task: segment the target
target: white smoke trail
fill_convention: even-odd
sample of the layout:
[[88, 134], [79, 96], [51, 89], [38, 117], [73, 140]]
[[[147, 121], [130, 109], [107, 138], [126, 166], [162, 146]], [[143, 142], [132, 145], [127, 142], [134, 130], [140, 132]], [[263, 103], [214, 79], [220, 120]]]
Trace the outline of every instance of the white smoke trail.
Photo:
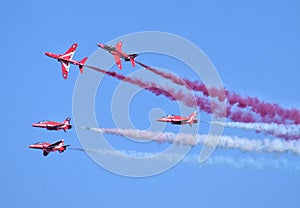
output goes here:
[[300, 173], [300, 162], [298, 161], [291, 161], [285, 158], [276, 159], [258, 158], [254, 158], [249, 156], [247, 157], [243, 157], [239, 159], [233, 157], [219, 156], [213, 156], [208, 159], [205, 163], [201, 164], [203, 166], [209, 166], [216, 165], [225, 166], [237, 169], [245, 169], [247, 168], [259, 170], [265, 169], [280, 170], [284, 170], [295, 173]]
[[[207, 146], [213, 146], [219, 138], [218, 136], [201, 134], [203, 135], [195, 135], [183, 133], [176, 134], [169, 132], [162, 133], [160, 132], [154, 132], [142, 130], [128, 129], [117, 129], [99, 128], [81, 127], [81, 128], [105, 134], [111, 134], [135, 139], [148, 140], [160, 142], [167, 142], [193, 146], [199, 144], [203, 145], [207, 137], [209, 137], [208, 142], [204, 144]], [[279, 153], [283, 153], [290, 152], [295, 154], [300, 155], [300, 141], [293, 140], [289, 141], [282, 140], [278, 139], [271, 139], [273, 140], [267, 138], [263, 139], [251, 139], [243, 138], [235, 136], [221, 136], [220, 142], [218, 143], [218, 147], [228, 149], [238, 149], [242, 151], [251, 152], [258, 152]]]
[[275, 136], [287, 139], [295, 139], [300, 138], [300, 125], [290, 124], [280, 124], [270, 123], [272, 124], [264, 123], [252, 123], [232, 122], [226, 122], [222, 123], [216, 122], [208, 122], [208, 123], [221, 125], [225, 127], [234, 128], [239, 128], [249, 130], [253, 130], [261, 132]]
[[[266, 169], [279, 170], [283, 170], [295, 173], [300, 173], [300, 162], [294, 161], [289, 160], [284, 158], [276, 159], [259, 158], [255, 158], [250, 156], [246, 157], [243, 157], [239, 159], [233, 157], [227, 156], [213, 156], [211, 157], [203, 163], [199, 163], [199, 155], [194, 154], [188, 155], [181, 161], [184, 163], [194, 165], [198, 165], [202, 167], [215, 166], [223, 166], [232, 168], [237, 169], [245, 169], [249, 168], [250, 169], [261, 170]], [[95, 152], [100, 154], [104, 156], [109, 154], [112, 155], [116, 155], [120, 153], [126, 155], [130, 157], [141, 157], [145, 158], [154, 156], [162, 153], [156, 152], [138, 152], [133, 150], [127, 151], [129, 150], [113, 150], [115, 151], [109, 150], [91, 149], [75, 148], [68, 148], [74, 150], [90, 152]], [[162, 158], [165, 160], [172, 160], [173, 157], [178, 158], [178, 155], [168, 153], [164, 153]]]

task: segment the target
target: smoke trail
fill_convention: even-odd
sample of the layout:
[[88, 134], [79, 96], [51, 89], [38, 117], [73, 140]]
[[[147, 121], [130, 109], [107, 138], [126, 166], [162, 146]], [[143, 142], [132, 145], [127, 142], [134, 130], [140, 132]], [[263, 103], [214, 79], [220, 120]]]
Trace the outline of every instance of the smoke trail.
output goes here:
[[[166, 97], [171, 100], [181, 101], [184, 104], [189, 107], [198, 107], [203, 111], [207, 113], [211, 113], [214, 112], [217, 116], [221, 117], [225, 116], [222, 110], [223, 109], [218, 109], [219, 105], [215, 102], [214, 101], [214, 106], [211, 106], [211, 102], [206, 98], [195, 96], [191, 93], [187, 94], [185, 93], [181, 90], [176, 91], [176, 90], [168, 87], [159, 85], [153, 82], [141, 81], [141, 79], [138, 79], [122, 75], [115, 72], [106, 71], [96, 67], [85, 65], [89, 68], [99, 72], [129, 83], [133, 84], [142, 88], [158, 96], [162, 95]], [[214, 111], [212, 111], [212, 107], [214, 108]]]
[[[189, 107], [199, 107], [203, 111], [210, 114], [210, 113], [214, 112], [216, 116], [223, 117], [225, 112], [221, 110], [223, 109], [218, 109], [219, 105], [212, 100], [212, 103], [207, 98], [199, 97], [201, 96], [196, 96], [172, 89], [165, 86], [163, 87], [152, 82], [144, 82], [139, 79], [124, 76], [115, 72], [106, 71], [92, 66], [85, 66], [102, 73], [118, 79], [138, 86], [146, 90], [147, 90], [156, 95], [162, 95], [166, 97], [171, 100], [179, 100], [184, 104]], [[234, 108], [229, 106], [226, 110], [227, 115], [230, 120], [238, 122], [251, 123], [255, 122], [257, 119], [253, 113]], [[265, 131], [261, 130], [266, 134], [271, 134], [271, 135], [287, 139], [298, 139], [299, 137], [292, 135], [289, 136], [276, 132], [276, 130]], [[170, 75], [170, 77], [174, 76], [176, 75]], [[181, 81], [177, 81], [178, 84]], [[182, 79], [178, 78], [177, 80]]]
[[[138, 63], [141, 66], [150, 71], [162, 77], [170, 80], [176, 84], [183, 86], [187, 86], [185, 81], [181, 78], [177, 76], [170, 73], [166, 73], [151, 67], [144, 64], [140, 62], [136, 61], [134, 62]], [[205, 89], [205, 86], [204, 87]]]
[[251, 123], [231, 122], [222, 123], [216, 122], [209, 122], [207, 123], [223, 125], [224, 127], [235, 128], [239, 128], [249, 130], [253, 130], [258, 132], [262, 132], [266, 134], [270, 134], [275, 136], [278, 137], [290, 140], [293, 139], [299, 139], [300, 137], [300, 125], [290, 124], [280, 124], [270, 123], [272, 124], [264, 123]]
[[274, 123], [281, 124], [279, 123], [292, 124], [300, 124], [300, 111], [296, 109], [285, 109], [281, 107], [277, 104], [268, 103], [263, 101], [261, 101], [257, 98], [249, 97], [243, 97], [234, 92], [226, 91], [228, 103], [231, 105], [237, 104], [239, 108], [248, 108], [253, 112], [258, 114], [262, 119], [261, 121], [265, 123]]
[[[209, 146], [213, 146], [219, 138], [213, 135], [195, 135], [184, 133], [175, 134], [170, 132], [166, 132], [162, 133], [143, 130], [127, 129], [121, 129], [99, 128], [81, 127], [81, 128], [105, 134], [109, 134], [116, 135], [124, 137], [129, 137], [134, 139], [138, 139], [154, 141], [162, 143], [163, 142], [167, 142], [193, 146], [199, 144]], [[300, 155], [300, 141], [293, 140], [287, 141], [276, 139], [271, 140], [267, 138], [263, 139], [252, 139], [242, 138], [235, 136], [222, 136], [219, 143], [218, 142], [218, 147], [226, 149], [237, 149], [242, 151], [251, 152], [283, 153], [290, 152], [295, 154]], [[208, 142], [205, 143], [207, 137], [209, 137]]]
[[[184, 104], [189, 107], [199, 107], [203, 111], [209, 114], [214, 113], [215, 116], [220, 117], [224, 117], [226, 113], [230, 120], [238, 122], [251, 123], [255, 122], [258, 120], [256, 115], [252, 112], [248, 112], [241, 109], [237, 109], [233, 106], [229, 106], [225, 112], [221, 105], [212, 99], [211, 102], [208, 98], [197, 96], [198, 95], [187, 94], [180, 90], [178, 92], [174, 89], [164, 86], [164, 87], [152, 82], [141, 81], [140, 79], [129, 77], [113, 72], [103, 70], [96, 67], [90, 66], [85, 66], [87, 67], [110, 76], [118, 79], [138, 86], [146, 90], [147, 90], [156, 95], [162, 95], [166, 97], [171, 100], [181, 101]], [[280, 134], [275, 131], [264, 131], [265, 134], [269, 134], [283, 138], [288, 139], [298, 139], [298, 137], [291, 135], [291, 136]], [[176, 81], [179, 83], [181, 81]]]
[[248, 168], [258, 170], [266, 169], [279, 170], [284, 170], [293, 173], [299, 173], [300, 171], [300, 163], [297, 161], [288, 161], [290, 160], [284, 158], [278, 159], [271, 159], [259, 158], [257, 159], [249, 156], [238, 159], [231, 157], [217, 156], [213, 156], [208, 159], [205, 163], [201, 164], [203, 167], [208, 166], [217, 165], [230, 167], [236, 169], [244, 169]]
[[[200, 165], [201, 167], [218, 166], [224, 166], [236, 169], [247, 169], [247, 168], [259, 170], [266, 169], [279, 170], [283, 170], [288, 171], [294, 173], [300, 173], [300, 162], [290, 161], [284, 158], [276, 159], [254, 158], [250, 156], [237, 159], [233, 157], [225, 156], [213, 156], [211, 157], [203, 163], [199, 163], [199, 156], [195, 154], [192, 155], [188, 155], [181, 161], [184, 163], [194, 165]], [[132, 150], [113, 150], [115, 151], [109, 150], [91, 149], [77, 148], [70, 148], [68, 149], [73, 150], [87, 152], [93, 152], [98, 153], [104, 156], [109, 154], [110, 155], [117, 155], [120, 153], [127, 156], [132, 157], [141, 157], [145, 158], [154, 156], [162, 153], [159, 152], [139, 152]], [[169, 153], [163, 153], [161, 158], [165, 160], [169, 160], [172, 158], [178, 158], [178, 155], [173, 154]]]
[[[260, 121], [266, 123], [276, 123], [278, 124], [283, 123], [288, 124], [292, 123], [296, 124], [300, 124], [300, 111], [296, 109], [285, 109], [281, 107], [277, 104], [273, 104], [262, 101], [255, 97], [243, 97], [232, 91], [221, 89], [214, 87], [207, 89], [204, 84], [197, 81], [191, 81], [187, 79], [183, 79], [175, 75], [161, 71], [136, 61], [140, 65], [146, 69], [162, 77], [170, 80], [174, 83], [179, 85], [184, 86], [192, 90], [202, 92], [206, 96], [216, 97], [222, 102], [226, 99], [229, 107], [236, 106], [243, 109], [248, 109], [255, 113], [259, 115], [261, 119]], [[238, 117], [244, 114], [235, 114], [232, 119], [234, 121], [240, 121], [243, 120]], [[259, 121], [254, 119], [254, 117], [248, 117], [248, 119], [243, 119], [245, 123], [246, 122], [250, 122]]]
[[[84, 66], [99, 72], [110, 76], [113, 77], [118, 78], [116, 79], [121, 80], [138, 86], [142, 88], [146, 89], [150, 87], [151, 87], [151, 83], [145, 83], [137, 79], [136, 79], [119, 74], [118, 73], [109, 71], [103, 70], [99, 68], [87, 65]], [[155, 86], [154, 82], [152, 87], [156, 87]]]

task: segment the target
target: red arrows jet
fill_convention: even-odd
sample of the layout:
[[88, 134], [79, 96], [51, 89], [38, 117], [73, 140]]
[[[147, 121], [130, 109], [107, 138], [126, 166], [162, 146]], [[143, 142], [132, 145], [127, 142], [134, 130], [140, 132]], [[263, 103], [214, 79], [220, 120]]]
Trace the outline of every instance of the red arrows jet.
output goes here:
[[70, 119], [69, 117], [64, 120], [66, 121], [60, 122], [50, 121], [44, 120], [34, 124], [31, 125], [34, 127], [45, 128], [49, 130], [59, 130], [63, 129], [66, 133], [66, 129], [67, 130], [72, 128], [72, 124], [71, 126], [70, 123], [71, 117]]
[[115, 47], [108, 45], [100, 43], [96, 44], [100, 47], [112, 54], [119, 69], [122, 69], [121, 61], [120, 58], [124, 59], [125, 61], [129, 61], [131, 62], [133, 67], [135, 67], [135, 65], [134, 58], [138, 56], [138, 54], [127, 54], [122, 51], [122, 42], [118, 42]]
[[162, 122], [171, 122], [171, 124], [181, 125], [188, 124], [191, 126], [193, 126], [191, 125], [198, 122], [198, 121], [195, 117], [197, 114], [196, 110], [195, 112], [194, 112], [188, 117], [183, 117], [176, 115], [168, 115], [163, 117], [159, 119], [157, 119], [157, 121]]
[[79, 44], [75, 43], [63, 54], [54, 54], [49, 52], [45, 52], [45, 55], [58, 60], [61, 64], [62, 70], [62, 74], [64, 79], [67, 79], [69, 70], [70, 64], [78, 65], [79, 67], [80, 72], [83, 73], [83, 67], [88, 58], [88, 57], [83, 58], [80, 62], [76, 61], [77, 60], [72, 60], [72, 58], [75, 52], [78, 45]]
[[58, 151], [61, 153], [65, 151], [68, 146], [71, 146], [69, 145], [64, 145], [64, 140], [59, 140], [61, 141], [56, 142], [52, 144], [51, 144], [47, 142], [38, 142], [29, 146], [29, 148], [40, 149], [44, 150], [43, 151], [43, 155], [46, 156], [51, 152]]

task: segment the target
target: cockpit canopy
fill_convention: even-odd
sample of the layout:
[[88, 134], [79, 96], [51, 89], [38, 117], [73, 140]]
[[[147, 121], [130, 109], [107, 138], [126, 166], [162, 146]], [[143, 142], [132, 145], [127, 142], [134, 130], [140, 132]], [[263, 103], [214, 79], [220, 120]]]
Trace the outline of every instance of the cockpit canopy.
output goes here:
[[33, 143], [36, 144], [43, 144], [45, 142], [35, 142], [37, 143]]
[[171, 114], [165, 116], [162, 118], [167, 118], [174, 117], [174, 115], [169, 115]]
[[48, 145], [52, 145], [48, 142], [37, 142], [33, 144], [36, 145], [43, 145], [47, 146]]
[[48, 120], [42, 120], [38, 122], [38, 124], [41, 123], [51, 122]]
[[115, 50], [117, 49], [113, 46], [109, 45], [105, 45], [105, 48], [111, 50]]

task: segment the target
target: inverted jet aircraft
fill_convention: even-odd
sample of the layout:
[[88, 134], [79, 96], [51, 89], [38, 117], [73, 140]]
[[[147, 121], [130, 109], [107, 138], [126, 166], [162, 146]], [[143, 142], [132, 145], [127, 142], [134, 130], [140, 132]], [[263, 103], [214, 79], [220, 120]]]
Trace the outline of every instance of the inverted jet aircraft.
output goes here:
[[73, 64], [79, 66], [79, 69], [82, 74], [83, 72], [83, 67], [88, 58], [88, 57], [83, 58], [81, 61], [77, 61], [72, 59], [78, 45], [79, 44], [75, 43], [63, 54], [54, 54], [49, 52], [45, 52], [45, 55], [58, 60], [61, 64], [62, 70], [62, 74], [64, 79], [67, 79], [70, 66], [70, 64]]
[[43, 150], [43, 156], [47, 156], [50, 152], [59, 151], [60, 153], [64, 152], [69, 145], [64, 145], [64, 140], [61, 140], [52, 144], [47, 142], [38, 142], [29, 146], [29, 148], [39, 149]]
[[194, 112], [188, 117], [184, 117], [176, 115], [168, 115], [163, 117], [159, 119], [157, 119], [157, 121], [162, 122], [170, 122], [172, 124], [178, 125], [182, 125], [189, 124], [191, 127], [193, 123], [194, 124], [198, 122], [199, 121], [195, 118], [197, 114], [196, 110], [195, 112]]
[[59, 122], [53, 121], [43, 120], [37, 123], [32, 124], [33, 127], [45, 128], [49, 130], [62, 130], [60, 129], [64, 130], [65, 133], [67, 130], [72, 128], [72, 124], [71, 126], [70, 123], [71, 118], [67, 117], [69, 118], [66, 118], [63, 122]]
[[122, 69], [121, 58], [125, 60], [125, 61], [129, 61], [131, 62], [133, 67], [135, 67], [135, 65], [134, 58], [138, 56], [138, 54], [126, 54], [126, 53], [122, 51], [122, 42], [118, 42], [115, 47], [108, 45], [100, 43], [96, 44], [100, 47], [112, 54], [119, 69]]

